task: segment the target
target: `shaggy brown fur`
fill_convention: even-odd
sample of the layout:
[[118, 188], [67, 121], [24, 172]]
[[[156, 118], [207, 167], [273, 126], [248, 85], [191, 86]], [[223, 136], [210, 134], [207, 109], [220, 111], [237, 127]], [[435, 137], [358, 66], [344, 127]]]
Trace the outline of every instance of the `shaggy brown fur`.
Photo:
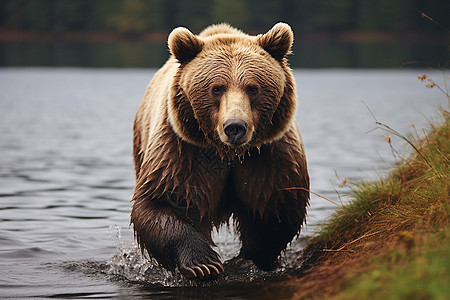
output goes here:
[[[134, 123], [134, 155], [137, 180], [131, 217], [137, 239], [141, 247], [165, 267], [171, 270], [178, 268], [187, 278], [213, 279], [224, 271], [217, 254], [212, 249], [211, 229], [234, 217], [242, 244], [240, 256], [254, 261], [257, 266], [265, 270], [274, 269], [279, 254], [299, 231], [304, 221], [309, 198], [309, 179], [301, 136], [294, 118], [296, 98], [292, 74], [287, 64], [286, 55], [290, 53], [293, 37], [292, 31], [288, 25], [279, 23], [264, 35], [250, 36], [226, 25], [211, 26], [197, 36], [184, 28], [177, 28], [170, 35], [168, 41], [172, 57], [154, 76], [140, 105]], [[231, 130], [225, 126], [231, 121], [239, 120]], [[236, 138], [234, 129], [242, 133]]]

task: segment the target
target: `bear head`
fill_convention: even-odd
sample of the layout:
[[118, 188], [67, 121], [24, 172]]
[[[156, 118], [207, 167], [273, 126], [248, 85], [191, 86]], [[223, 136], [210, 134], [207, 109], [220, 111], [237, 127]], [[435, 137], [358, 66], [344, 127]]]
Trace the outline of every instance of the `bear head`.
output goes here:
[[256, 36], [247, 35], [227, 25], [216, 25], [208, 28], [199, 35], [195, 35], [185, 28], [180, 27], [173, 30], [168, 39], [169, 49], [179, 65], [172, 82], [169, 98], [169, 120], [176, 134], [187, 142], [204, 147], [214, 147], [221, 156], [231, 158], [237, 155], [241, 156], [251, 147], [259, 147], [263, 144], [272, 142], [282, 137], [288, 128], [295, 112], [296, 98], [293, 78], [286, 57], [290, 52], [293, 41], [293, 32], [287, 24], [278, 23], [266, 33]]

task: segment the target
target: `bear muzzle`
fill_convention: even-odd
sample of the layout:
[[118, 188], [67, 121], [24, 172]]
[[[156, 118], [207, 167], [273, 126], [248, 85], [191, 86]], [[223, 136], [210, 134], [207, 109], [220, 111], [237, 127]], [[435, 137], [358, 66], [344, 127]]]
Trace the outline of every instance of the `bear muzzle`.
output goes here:
[[223, 124], [223, 128], [224, 132], [228, 138], [228, 142], [231, 144], [238, 145], [242, 143], [242, 138], [246, 135], [247, 131], [247, 124], [244, 120], [240, 119], [229, 119]]

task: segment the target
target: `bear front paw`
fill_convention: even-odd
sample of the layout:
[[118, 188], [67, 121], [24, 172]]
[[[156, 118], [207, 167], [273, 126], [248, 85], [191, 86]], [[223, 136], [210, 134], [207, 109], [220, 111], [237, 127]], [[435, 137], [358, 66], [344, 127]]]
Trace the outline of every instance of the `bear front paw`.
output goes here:
[[224, 273], [224, 268], [221, 262], [220, 262], [218, 254], [202, 239], [196, 239], [191, 237], [187, 242], [177, 248], [178, 259], [177, 263], [179, 271], [187, 278], [207, 281], [216, 279], [221, 273]]
[[180, 271], [186, 278], [191, 279], [206, 280], [204, 281], [212, 280], [216, 279], [220, 273], [224, 273], [224, 269], [223, 265], [219, 262], [212, 262], [208, 264], [195, 265], [191, 266], [179, 266]]

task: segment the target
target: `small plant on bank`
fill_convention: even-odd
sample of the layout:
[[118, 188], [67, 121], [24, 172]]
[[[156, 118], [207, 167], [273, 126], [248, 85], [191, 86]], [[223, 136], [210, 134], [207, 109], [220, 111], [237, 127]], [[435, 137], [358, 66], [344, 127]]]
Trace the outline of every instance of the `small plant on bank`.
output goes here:
[[[415, 132], [406, 136], [401, 134], [389, 126], [376, 120], [377, 129], [381, 129], [395, 156], [400, 158], [397, 164], [386, 177], [372, 182], [363, 181], [352, 185], [352, 201], [337, 210], [330, 220], [326, 222], [317, 236], [312, 239], [305, 250], [305, 258], [311, 259], [307, 264], [314, 266], [307, 270], [301, 280], [303, 290], [298, 292], [294, 298], [313, 298], [332, 297], [337, 299], [446, 299], [450, 294], [449, 281], [450, 283], [450, 223], [449, 219], [450, 203], [450, 101], [447, 108], [441, 108], [441, 122], [430, 125], [430, 131], [421, 138], [415, 127], [411, 126]], [[411, 146], [412, 154], [405, 158], [391, 145], [391, 135], [397, 136]], [[425, 82], [427, 88], [438, 88], [449, 99], [449, 95], [447, 85], [443, 88], [426, 75], [420, 75], [419, 80]]]

